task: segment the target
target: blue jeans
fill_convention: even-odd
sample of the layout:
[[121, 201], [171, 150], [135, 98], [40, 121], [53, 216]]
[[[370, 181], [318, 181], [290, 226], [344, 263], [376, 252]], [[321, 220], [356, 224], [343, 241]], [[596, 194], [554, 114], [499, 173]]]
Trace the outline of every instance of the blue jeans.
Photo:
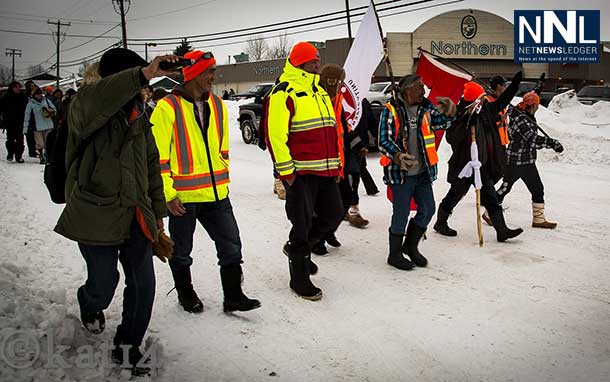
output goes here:
[[144, 236], [135, 218], [131, 225], [131, 237], [122, 244], [113, 246], [98, 246], [79, 243], [79, 249], [86, 262], [88, 276], [85, 284], [78, 289], [77, 297], [82, 311], [91, 313], [106, 309], [112, 301], [119, 279], [119, 274], [117, 267], [119, 260], [123, 268], [126, 280], [124, 292], [122, 320], [118, 327], [114, 342], [116, 344], [140, 345], [147, 329], [151, 316], [155, 293], [155, 277], [153, 265], [153, 255], [150, 241]]
[[390, 229], [391, 234], [404, 235], [410, 211], [410, 203], [412, 196], [418, 206], [417, 213], [413, 219], [414, 224], [425, 230], [432, 218], [435, 212], [435, 204], [431, 180], [427, 170], [417, 175], [408, 176], [403, 184], [394, 184], [390, 185], [393, 196], [393, 212]]
[[234, 265], [242, 263], [241, 243], [238, 226], [234, 216], [230, 201], [228, 197], [217, 202], [183, 203], [187, 213], [181, 216], [173, 216], [170, 212], [169, 219], [169, 229], [171, 238], [174, 242], [174, 256], [169, 262], [171, 269], [175, 271], [182, 270], [190, 267], [194, 261], [191, 255], [193, 244], [193, 236], [195, 232], [197, 220], [199, 221], [215, 244], [219, 261], [218, 264], [222, 267]]

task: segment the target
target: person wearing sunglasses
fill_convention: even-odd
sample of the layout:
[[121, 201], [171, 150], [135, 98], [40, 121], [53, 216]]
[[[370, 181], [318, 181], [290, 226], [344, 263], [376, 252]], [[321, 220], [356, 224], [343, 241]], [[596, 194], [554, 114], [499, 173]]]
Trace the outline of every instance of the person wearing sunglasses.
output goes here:
[[227, 109], [221, 98], [211, 93], [212, 85], [216, 77], [216, 62], [211, 52], [191, 51], [183, 56], [191, 60], [191, 64], [182, 68], [185, 84], [176, 86], [169, 95], [159, 100], [150, 118], [159, 153], [164, 192], [169, 212], [169, 229], [171, 237], [175, 244], [173, 257], [169, 262], [180, 304], [186, 312], [201, 313], [205, 307], [193, 288], [191, 274], [193, 239], [197, 222], [201, 224], [215, 244], [219, 261], [221, 281], [224, 293], [224, 312], [248, 311], [262, 306], [258, 300], [248, 298], [241, 290], [242, 272], [242, 245], [237, 224], [229, 198], [229, 126]]

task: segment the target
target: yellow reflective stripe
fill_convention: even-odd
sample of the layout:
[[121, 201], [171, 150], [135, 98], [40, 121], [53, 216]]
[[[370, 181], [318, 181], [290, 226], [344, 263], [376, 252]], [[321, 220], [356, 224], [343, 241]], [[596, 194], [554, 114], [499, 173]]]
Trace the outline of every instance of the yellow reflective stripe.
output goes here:
[[295, 165], [294, 162], [290, 161], [288, 162], [276, 163], [275, 166], [278, 171], [286, 171], [292, 169], [294, 169]]
[[301, 127], [297, 127], [291, 126], [290, 128], [290, 132], [298, 132], [307, 131], [320, 128], [321, 128], [332, 126], [326, 123], [320, 123], [318, 124], [305, 126]]
[[187, 132], [187, 127], [183, 117], [183, 112], [181, 103], [175, 95], [171, 94], [164, 98], [169, 101], [175, 112], [175, 123], [174, 127], [175, 129], [174, 133], [177, 140], [177, 148], [178, 150], [177, 155], [180, 173], [190, 173], [192, 170], [191, 159], [189, 153], [189, 146]]
[[324, 116], [321, 118], [315, 118], [307, 120], [299, 121], [291, 121], [292, 126], [298, 126], [316, 123], [325, 123], [334, 124], [336, 123], [336, 119], [332, 117], [328, 117]]
[[[184, 178], [180, 177], [173, 177], [175, 190], [186, 189], [199, 188], [204, 187], [208, 187], [212, 186], [212, 178], [210, 174], [200, 175], [202, 176], [189, 176]], [[228, 171], [220, 171], [214, 173], [214, 179], [216, 183], [221, 182], [229, 179], [229, 175]]]

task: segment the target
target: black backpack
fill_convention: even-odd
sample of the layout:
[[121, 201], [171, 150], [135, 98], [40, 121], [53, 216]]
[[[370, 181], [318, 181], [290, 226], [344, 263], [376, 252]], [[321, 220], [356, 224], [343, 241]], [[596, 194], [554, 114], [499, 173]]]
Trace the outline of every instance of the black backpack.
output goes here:
[[47, 162], [44, 169], [44, 182], [49, 192], [52, 201], [57, 204], [61, 204], [66, 203], [65, 196], [65, 183], [67, 175], [65, 160], [65, 155], [68, 136], [68, 130], [67, 126], [63, 125], [51, 131], [47, 136], [46, 140]]

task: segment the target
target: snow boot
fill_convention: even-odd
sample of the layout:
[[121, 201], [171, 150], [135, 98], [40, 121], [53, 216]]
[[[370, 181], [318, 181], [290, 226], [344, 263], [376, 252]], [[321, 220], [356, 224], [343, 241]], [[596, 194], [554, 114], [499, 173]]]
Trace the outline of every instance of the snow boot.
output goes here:
[[347, 220], [350, 224], [351, 225], [357, 228], [362, 228], [369, 224], [369, 221], [365, 219], [360, 215], [359, 209], [360, 208], [356, 205], [350, 207], [346, 216], [345, 220]]
[[442, 235], [446, 236], [453, 237], [457, 236], [457, 231], [449, 227], [447, 220], [451, 214], [447, 212], [440, 207], [437, 214], [437, 219], [433, 227], [435, 231], [436, 231]]
[[488, 226], [493, 226], [493, 223], [487, 210], [486, 209], [482, 215], [482, 218]]
[[319, 256], [323, 256], [328, 254], [329, 253], [325, 245], [325, 241], [321, 240], [316, 243], [312, 245], [311, 250], [312, 253]]
[[223, 312], [244, 311], [249, 311], [260, 307], [261, 305], [260, 301], [248, 298], [242, 291], [241, 286], [243, 275], [240, 264], [229, 266], [221, 267], [220, 271], [221, 279], [224, 295]]
[[426, 258], [420, 253], [418, 249], [418, 245], [426, 230], [418, 226], [411, 219], [408, 224], [406, 235], [404, 243], [402, 247], [402, 253], [406, 254], [416, 266], [421, 267], [426, 267], [428, 262]]
[[172, 270], [172, 274], [174, 279], [175, 285], [178, 295], [178, 299], [180, 304], [184, 310], [190, 313], [199, 313], [203, 312], [204, 308], [203, 304], [194, 290], [192, 284], [190, 269], [186, 268], [187, 269], [176, 270]]
[[306, 252], [299, 252], [291, 249], [289, 253], [290, 288], [298, 295], [303, 298], [312, 301], [316, 301], [321, 299], [323, 295], [321, 290], [313, 285], [310, 279], [310, 272], [309, 268], [310, 254]]
[[276, 194], [280, 200], [285, 200], [286, 198], [286, 191], [284, 186], [281, 180], [279, 179], [275, 179], [273, 189], [274, 194]]
[[[310, 259], [309, 260], [309, 271], [310, 275], [314, 275], [317, 274], [318, 270], [318, 268], [316, 264]], [[289, 242], [286, 242], [283, 248], [283, 252], [288, 258], [289, 256], [290, 246]]]
[[521, 234], [524, 231], [520, 228], [510, 229], [506, 225], [502, 210], [501, 209], [490, 214], [490, 217], [497, 234], [497, 242], [503, 242], [511, 238], [513, 238]]
[[401, 248], [403, 244], [404, 235], [400, 235], [389, 232], [389, 254], [387, 259], [387, 263], [392, 266], [398, 269], [403, 270], [411, 270], [414, 266], [412, 262], [408, 260], [402, 255]]
[[24, 159], [20, 156], [19, 156], [15, 158], [15, 161], [18, 163], [24, 163]]
[[547, 221], [545, 217], [545, 203], [532, 203], [533, 212], [533, 216], [532, 227], [537, 228], [556, 229], [557, 223]]
[[39, 150], [39, 154], [40, 164], [43, 165], [47, 163], [47, 158], [46, 151], [44, 150]]
[[83, 325], [87, 331], [93, 334], [101, 334], [105, 329], [105, 316], [103, 311], [92, 313], [85, 312], [81, 310], [81, 321]]
[[14, 157], [13, 153], [10, 153], [10, 151], [7, 155], [7, 161], [12, 162]]
[[121, 366], [127, 367], [131, 370], [132, 376], [143, 376], [149, 374], [151, 371], [151, 367], [150, 363], [143, 359], [143, 356], [138, 347], [132, 345], [120, 344], [115, 344], [114, 348], [111, 351], [111, 357], [113, 362]]

